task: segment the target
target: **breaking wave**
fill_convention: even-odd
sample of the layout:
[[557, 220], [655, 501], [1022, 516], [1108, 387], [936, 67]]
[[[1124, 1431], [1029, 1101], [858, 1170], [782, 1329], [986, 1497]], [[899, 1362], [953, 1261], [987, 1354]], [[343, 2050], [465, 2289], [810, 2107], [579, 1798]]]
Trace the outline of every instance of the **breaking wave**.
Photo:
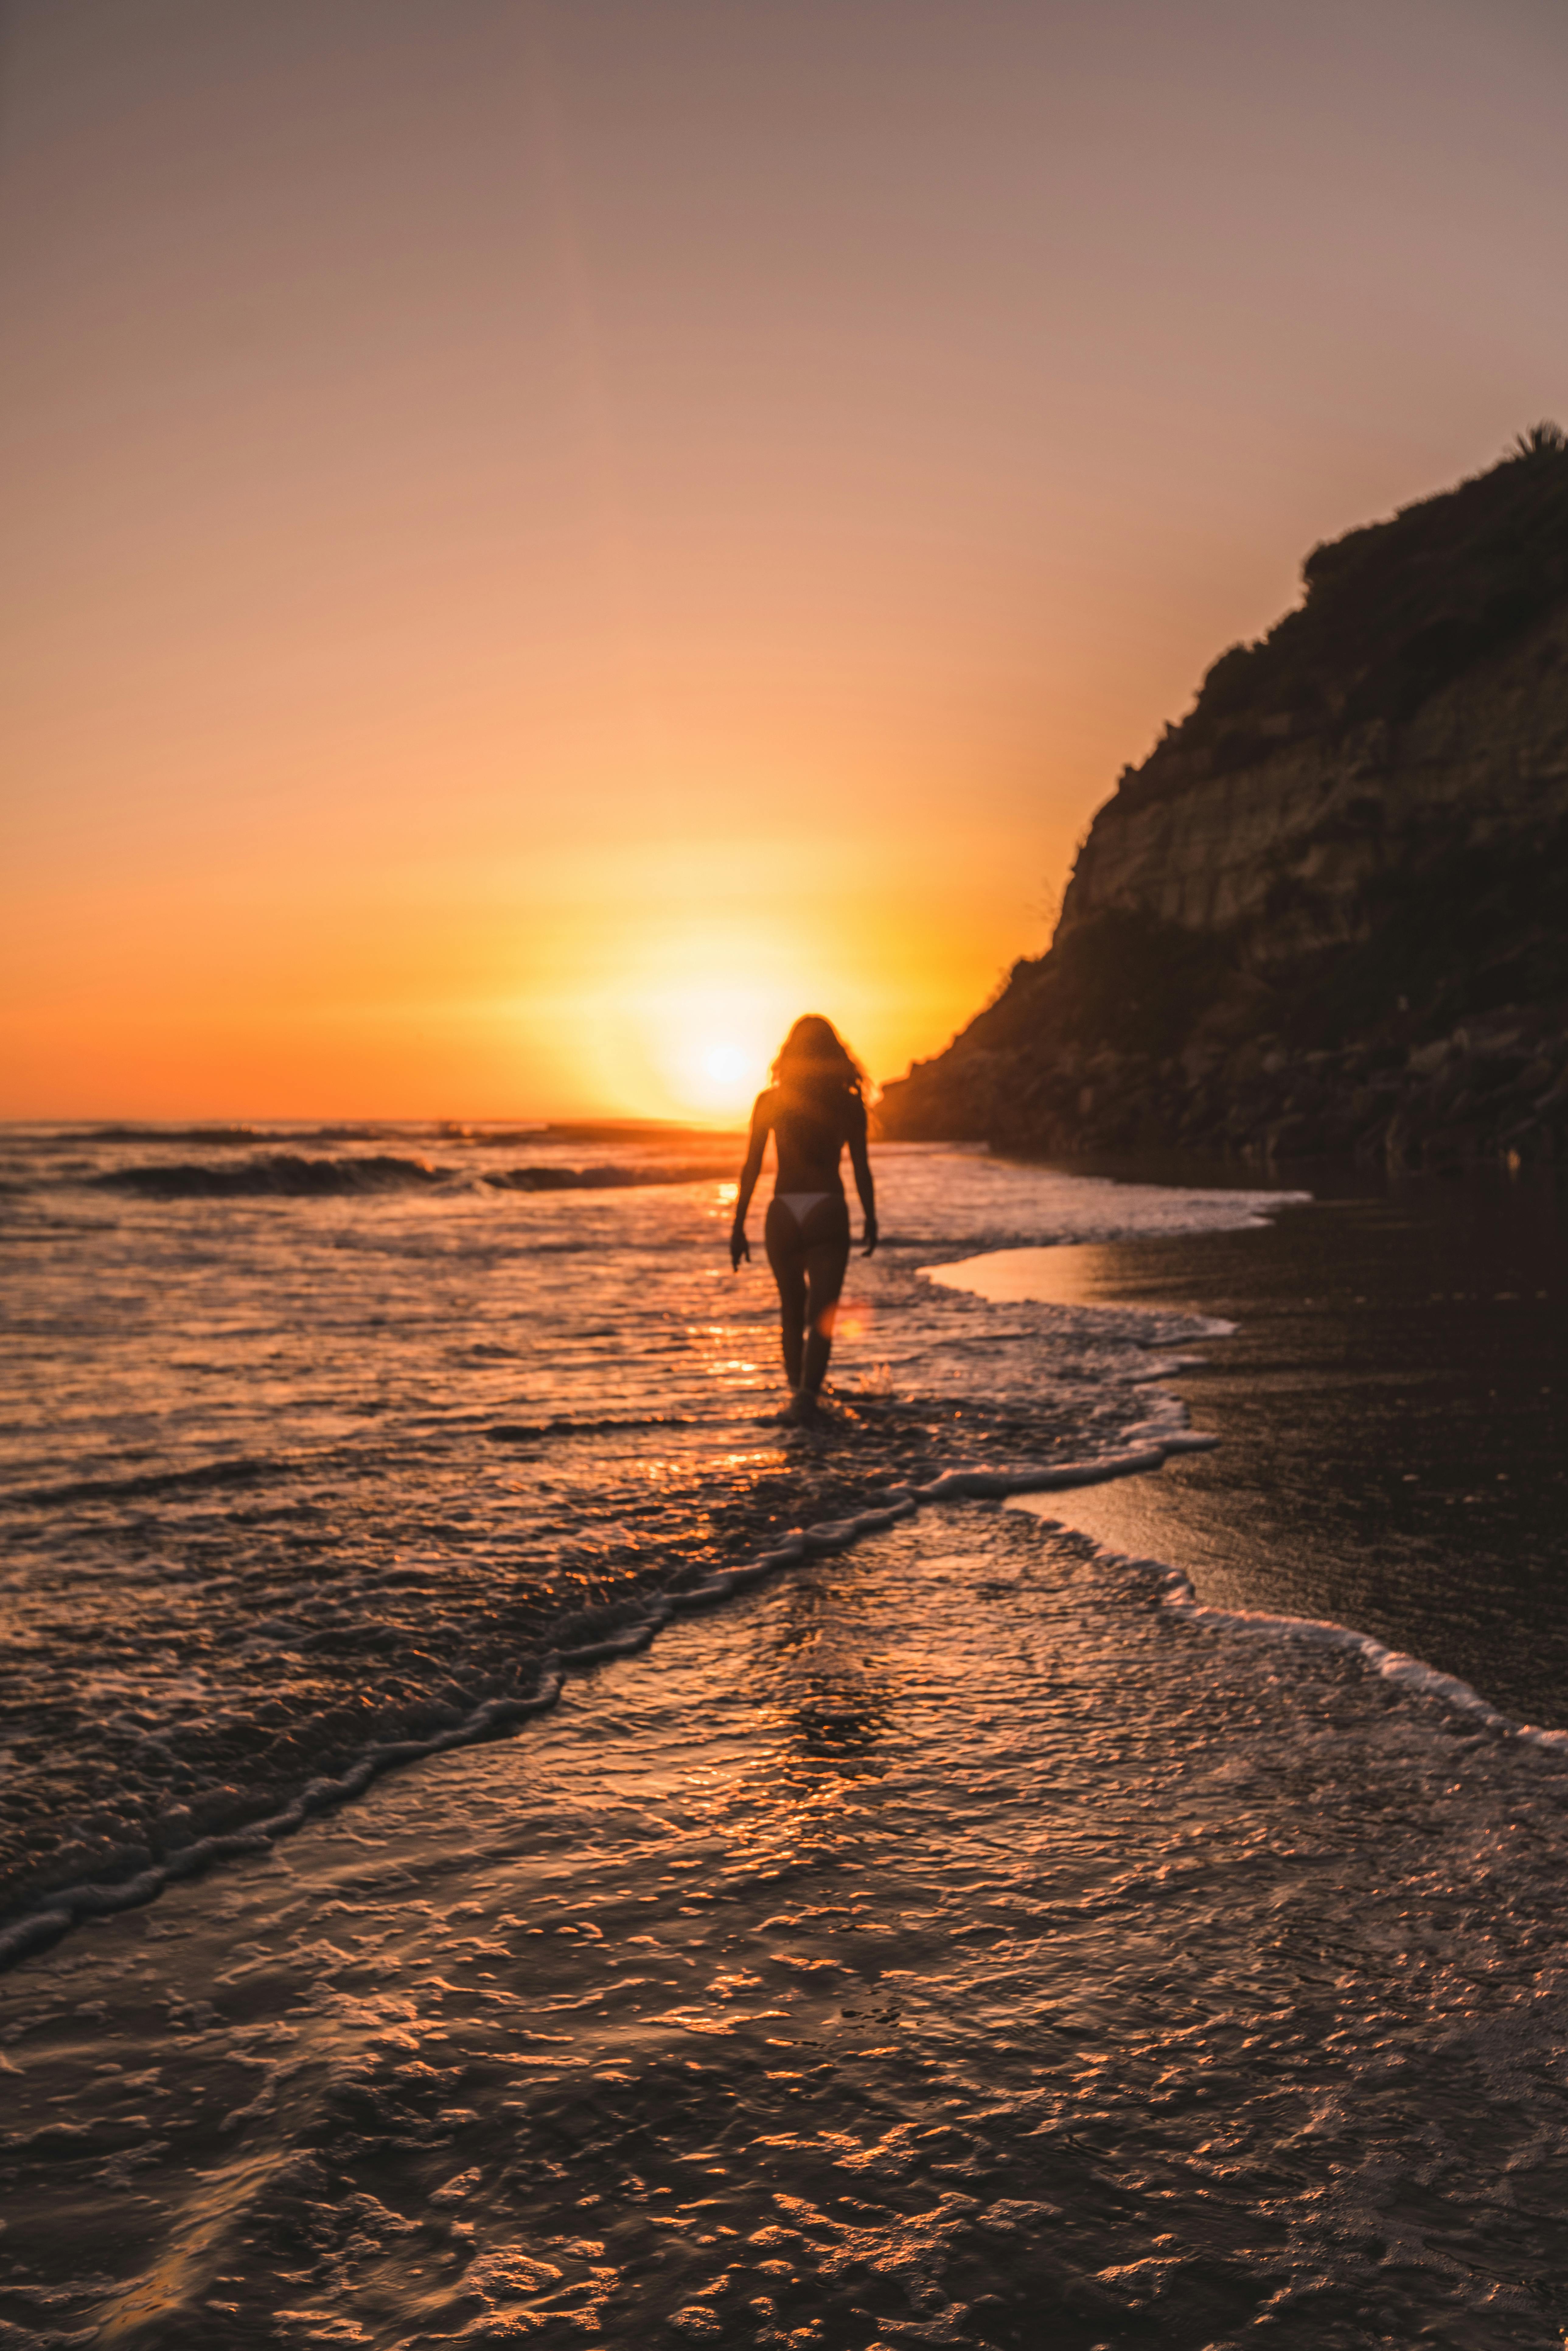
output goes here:
[[490, 1189], [532, 1193], [666, 1186], [714, 1179], [727, 1170], [718, 1163], [631, 1165], [613, 1164], [579, 1167], [531, 1164], [481, 1175], [419, 1158], [391, 1154], [316, 1157], [277, 1152], [253, 1155], [238, 1162], [169, 1162], [120, 1166], [89, 1175], [80, 1180], [93, 1188], [161, 1200], [251, 1197], [316, 1197], [426, 1190], [444, 1185], [477, 1183]]
[[123, 1166], [101, 1171], [83, 1179], [90, 1187], [158, 1199], [221, 1198], [247, 1196], [317, 1196], [425, 1187], [445, 1181], [450, 1172], [423, 1161], [387, 1154], [355, 1157], [310, 1157], [290, 1153], [258, 1154], [236, 1163], [179, 1162]]

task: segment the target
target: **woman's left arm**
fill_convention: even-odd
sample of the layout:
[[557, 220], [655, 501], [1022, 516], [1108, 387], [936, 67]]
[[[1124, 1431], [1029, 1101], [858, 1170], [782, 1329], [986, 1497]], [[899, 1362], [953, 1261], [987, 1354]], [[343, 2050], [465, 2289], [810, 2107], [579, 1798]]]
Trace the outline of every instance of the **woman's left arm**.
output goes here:
[[867, 1139], [867, 1118], [863, 1102], [855, 1097], [848, 1138], [857, 1190], [862, 1210], [863, 1227], [863, 1255], [869, 1257], [877, 1247], [878, 1232], [873, 1180], [869, 1161]]

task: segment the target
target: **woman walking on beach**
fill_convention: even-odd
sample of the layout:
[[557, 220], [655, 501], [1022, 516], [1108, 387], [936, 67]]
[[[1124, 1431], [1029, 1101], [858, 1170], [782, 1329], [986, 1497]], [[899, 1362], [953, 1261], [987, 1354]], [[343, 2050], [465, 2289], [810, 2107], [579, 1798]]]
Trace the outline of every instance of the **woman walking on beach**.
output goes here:
[[765, 1246], [779, 1292], [784, 1362], [794, 1396], [781, 1417], [791, 1424], [810, 1421], [817, 1413], [851, 1242], [849, 1215], [840, 1172], [841, 1152], [848, 1145], [863, 1217], [863, 1254], [869, 1258], [877, 1243], [874, 1190], [868, 1155], [863, 1071], [825, 1017], [810, 1015], [795, 1021], [772, 1067], [773, 1085], [757, 1098], [730, 1243], [733, 1270], [751, 1256], [744, 1225], [770, 1133], [776, 1141], [776, 1186], [765, 1225]]

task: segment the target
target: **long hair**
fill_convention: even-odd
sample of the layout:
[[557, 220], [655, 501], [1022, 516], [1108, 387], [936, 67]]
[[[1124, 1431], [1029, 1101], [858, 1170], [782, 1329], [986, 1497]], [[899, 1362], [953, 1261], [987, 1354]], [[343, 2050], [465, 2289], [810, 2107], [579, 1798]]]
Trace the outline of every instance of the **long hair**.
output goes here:
[[825, 1017], [813, 1014], [796, 1019], [772, 1065], [772, 1080], [784, 1092], [825, 1113], [847, 1095], [863, 1102], [869, 1081], [866, 1071]]

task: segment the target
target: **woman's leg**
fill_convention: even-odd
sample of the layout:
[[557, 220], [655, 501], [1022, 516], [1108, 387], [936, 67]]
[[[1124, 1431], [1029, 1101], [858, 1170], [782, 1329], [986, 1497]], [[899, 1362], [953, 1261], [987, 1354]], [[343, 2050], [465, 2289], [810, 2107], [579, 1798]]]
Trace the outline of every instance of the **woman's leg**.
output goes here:
[[801, 1385], [807, 1304], [807, 1256], [794, 1216], [778, 1202], [769, 1204], [765, 1225], [765, 1246], [779, 1294], [783, 1356], [789, 1385], [797, 1389]]
[[808, 1396], [816, 1396], [821, 1386], [829, 1362], [838, 1305], [848, 1263], [848, 1243], [836, 1240], [813, 1244], [804, 1253], [809, 1286], [806, 1303], [807, 1334], [805, 1340], [801, 1374], [797, 1384]]

